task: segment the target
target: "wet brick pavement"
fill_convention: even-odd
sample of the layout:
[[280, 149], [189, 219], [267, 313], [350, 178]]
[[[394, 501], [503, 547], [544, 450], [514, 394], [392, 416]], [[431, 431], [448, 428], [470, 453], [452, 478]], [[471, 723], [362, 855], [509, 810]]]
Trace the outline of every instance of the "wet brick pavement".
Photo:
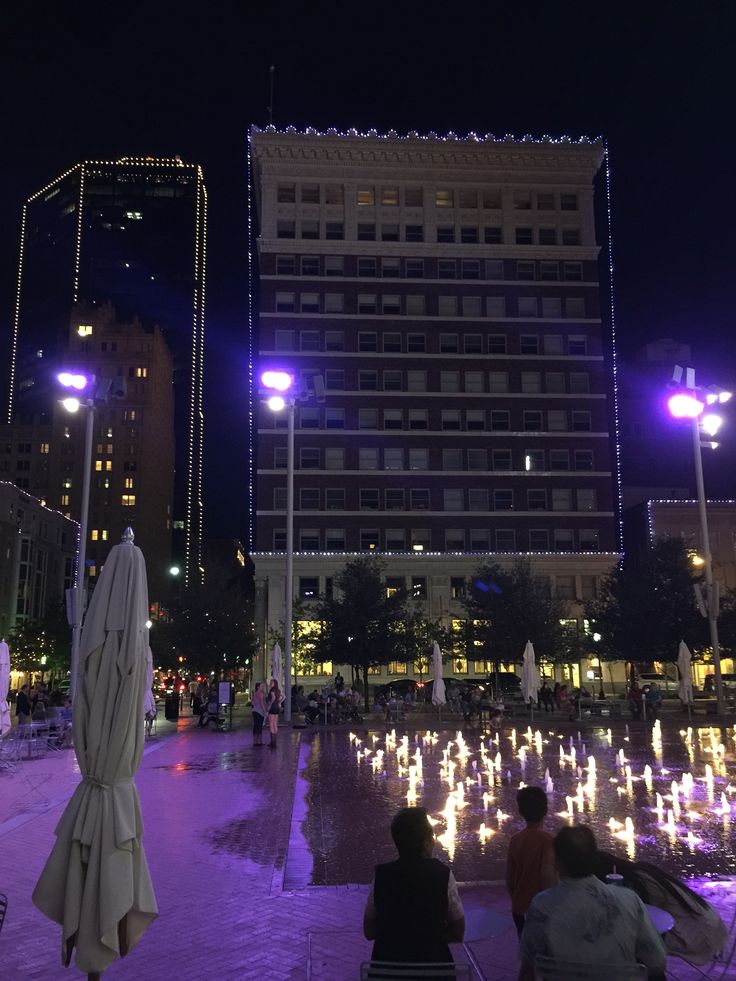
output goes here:
[[[297, 780], [302, 733], [281, 731], [276, 749], [251, 747], [245, 719], [239, 718], [240, 728], [227, 733], [199, 730], [184, 718], [176, 726], [163, 724], [147, 746], [137, 780], [145, 823], [145, 845], [161, 913], [130, 956], [113, 964], [103, 977], [112, 981], [201, 981], [205, 979], [251, 981], [351, 981], [359, 977], [359, 964], [371, 952], [360, 931], [367, 886], [284, 888], [287, 864], [295, 869], [295, 881], [303, 881], [310, 857], [299, 834], [303, 805]], [[37, 981], [58, 981], [80, 976], [75, 969], [65, 970], [60, 963], [60, 929], [37, 912], [29, 898], [52, 844], [54, 827], [78, 779], [72, 751], [22, 763], [14, 773], [0, 772], [0, 891], [9, 894], [8, 914], [0, 939], [0, 977]], [[458, 947], [457, 960], [474, 959], [485, 981], [511, 981], [517, 974], [515, 933], [509, 916], [507, 928], [497, 939], [471, 944], [469, 953]], [[473, 887], [463, 891], [466, 900], [485, 904], [507, 916], [509, 903], [500, 886]], [[672, 977], [688, 981], [698, 975], [674, 961]], [[724, 890], [724, 907], [733, 908], [734, 896]]]

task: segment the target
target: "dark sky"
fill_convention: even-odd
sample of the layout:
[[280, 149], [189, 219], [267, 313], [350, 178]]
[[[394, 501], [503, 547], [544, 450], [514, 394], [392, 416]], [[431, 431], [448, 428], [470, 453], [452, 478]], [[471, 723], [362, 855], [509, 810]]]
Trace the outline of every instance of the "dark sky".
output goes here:
[[736, 5], [729, 1], [602, 3], [591, 0], [365, 3], [217, 2], [189, 7], [182, 4], [81, 4], [6, 5], [0, 41], [1, 121], [5, 152], [0, 160], [0, 330], [7, 333], [14, 289], [20, 207], [24, 197], [77, 160], [105, 155], [174, 154], [203, 163], [210, 196], [207, 352], [207, 498], [210, 534], [242, 533], [246, 508], [245, 457], [246, 202], [245, 135], [249, 123], [267, 123], [268, 65], [276, 64], [275, 123], [284, 124], [431, 131], [606, 135], [612, 152], [618, 334], [623, 353], [661, 335], [692, 341], [697, 359], [726, 383], [735, 373], [734, 332], [734, 92], [733, 54], [736, 40]]

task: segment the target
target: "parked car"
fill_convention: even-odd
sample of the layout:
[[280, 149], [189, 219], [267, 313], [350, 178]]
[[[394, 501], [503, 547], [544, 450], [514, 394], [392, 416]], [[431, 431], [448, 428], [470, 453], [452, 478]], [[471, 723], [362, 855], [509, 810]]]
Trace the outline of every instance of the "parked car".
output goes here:
[[679, 682], [677, 677], [673, 678], [667, 675], [654, 672], [639, 672], [637, 676], [639, 685], [643, 688], [654, 683], [658, 684], [661, 694], [665, 697], [676, 697], [679, 690]]
[[488, 688], [495, 692], [499, 692], [501, 696], [513, 696], [521, 693], [521, 680], [519, 676], [513, 672], [502, 672], [491, 672], [487, 677], [485, 683]]
[[413, 679], [403, 678], [395, 681], [384, 684], [378, 687], [375, 694], [377, 698], [383, 697], [387, 699], [391, 694], [397, 697], [404, 698], [409, 692], [416, 691], [421, 688], [419, 682]]

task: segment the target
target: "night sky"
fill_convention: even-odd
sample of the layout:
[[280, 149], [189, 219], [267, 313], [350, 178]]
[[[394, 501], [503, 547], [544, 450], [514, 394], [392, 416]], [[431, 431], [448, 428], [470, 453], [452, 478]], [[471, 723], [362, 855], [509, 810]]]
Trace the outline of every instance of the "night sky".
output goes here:
[[734, 247], [734, 50], [736, 39], [736, 5], [729, 1], [620, 3], [509, 0], [474, 3], [240, 3], [184, 4], [16, 4], [5, 8], [0, 43], [3, 152], [0, 191], [0, 331], [7, 337], [14, 292], [20, 210], [23, 198], [78, 160], [105, 156], [175, 154], [203, 164], [210, 197], [207, 344], [207, 533], [216, 536], [244, 533], [248, 494], [245, 479], [247, 277], [245, 136], [249, 123], [267, 124], [268, 65], [276, 64], [275, 124], [426, 132], [603, 135], [609, 140], [612, 161], [617, 316], [621, 351], [626, 354], [651, 339], [667, 336], [693, 343], [695, 364], [707, 367], [713, 381], [731, 385], [736, 375]]

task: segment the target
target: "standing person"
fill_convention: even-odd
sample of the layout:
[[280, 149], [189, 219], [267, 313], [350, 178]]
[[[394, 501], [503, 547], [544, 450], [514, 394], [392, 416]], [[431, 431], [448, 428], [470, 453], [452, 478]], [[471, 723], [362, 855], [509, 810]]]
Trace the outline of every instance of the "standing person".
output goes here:
[[552, 692], [547, 682], [544, 681], [538, 696], [538, 705], [540, 709], [543, 708], [545, 712], [549, 712], [551, 708], [552, 698]]
[[520, 789], [517, 794], [517, 806], [526, 823], [525, 829], [513, 835], [510, 840], [507, 854], [506, 883], [512, 904], [512, 915], [519, 937], [522, 931], [529, 906], [537, 893], [556, 884], [557, 880], [554, 863], [553, 836], [542, 828], [549, 804], [546, 795], [540, 787], [528, 786]]
[[658, 684], [654, 681], [647, 690], [645, 697], [647, 717], [654, 721], [657, 719], [658, 713], [661, 706], [662, 696]]
[[190, 704], [190, 709], [194, 709], [194, 701], [197, 694], [198, 685], [197, 681], [193, 677], [190, 681], [188, 685]]
[[344, 687], [344, 679], [339, 670], [336, 676], [334, 683], [334, 687], [337, 692], [341, 692]]
[[643, 693], [636, 681], [634, 681], [630, 688], [628, 699], [632, 718], [636, 720], [641, 718], [642, 713]]
[[559, 695], [561, 688], [560, 682], [555, 682], [554, 687], [552, 692], [553, 706], [553, 712], [555, 708], [559, 708]]
[[464, 912], [454, 877], [448, 866], [433, 857], [434, 835], [425, 808], [409, 807], [398, 811], [391, 824], [391, 835], [398, 852], [398, 860], [376, 866], [373, 884], [365, 907], [363, 928], [366, 939], [374, 941], [372, 961], [454, 963], [447, 941], [462, 942], [465, 928]]
[[18, 721], [18, 725], [24, 725], [29, 722], [32, 710], [31, 703], [29, 696], [29, 687], [27, 684], [22, 686], [16, 697], [15, 713]]
[[263, 745], [262, 736], [263, 727], [267, 713], [266, 699], [262, 681], [256, 683], [253, 695], [252, 711], [253, 725], [253, 746], [259, 746]]
[[282, 700], [282, 696], [276, 680], [272, 679], [268, 695], [267, 706], [267, 712], [269, 725], [270, 739], [270, 746], [275, 747], [278, 730], [278, 719]]
[[606, 966], [609, 976], [614, 977], [617, 965], [632, 967], [638, 962], [646, 966], [650, 977], [664, 977], [666, 958], [665, 947], [640, 899], [632, 889], [611, 887], [596, 878], [596, 840], [588, 826], [565, 826], [556, 834], [553, 844], [556, 866], [560, 876], [560, 884], [537, 894], [528, 910], [521, 939], [521, 968], [517, 981], [533, 981], [535, 976], [534, 963], [538, 955], [589, 965], [591, 977], [595, 977], [596, 967]]

